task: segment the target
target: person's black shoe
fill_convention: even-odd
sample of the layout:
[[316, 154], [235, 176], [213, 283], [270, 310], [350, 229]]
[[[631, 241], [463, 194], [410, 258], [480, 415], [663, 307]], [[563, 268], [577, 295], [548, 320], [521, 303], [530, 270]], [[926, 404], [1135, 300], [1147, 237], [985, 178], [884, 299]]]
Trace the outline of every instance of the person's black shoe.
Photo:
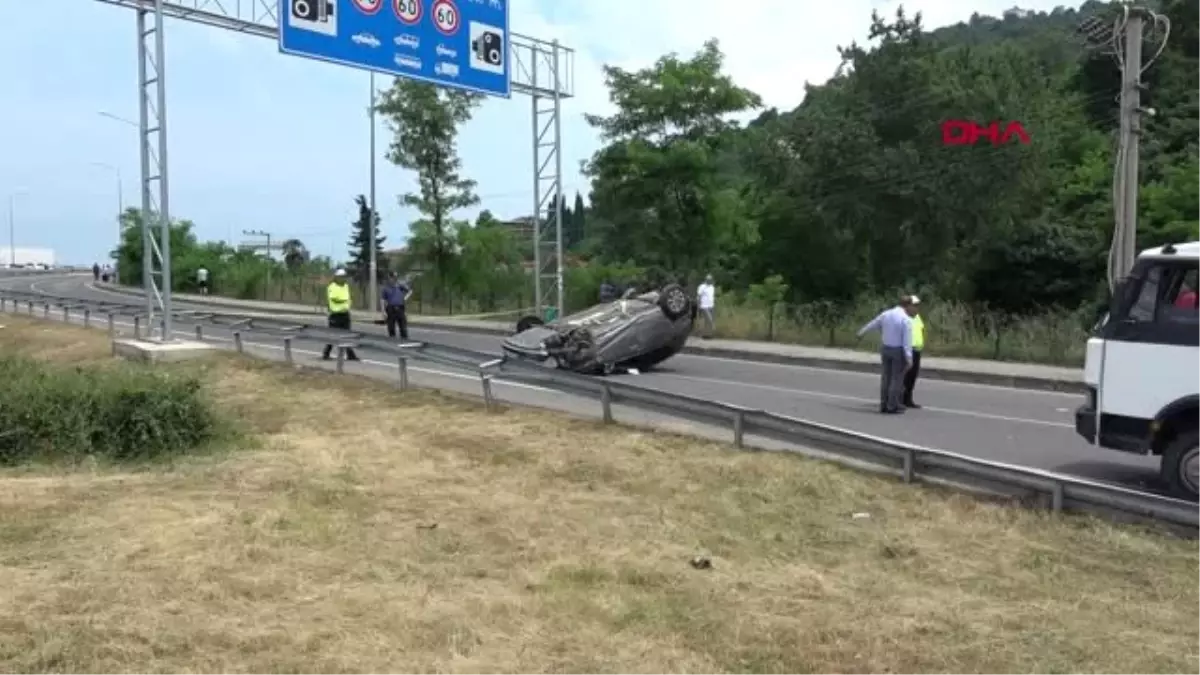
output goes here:
[[923, 406], [911, 401], [909, 401], [904, 404], [907, 408], [914, 409], [921, 409]]
[[349, 356], [348, 355], [347, 360], [352, 361], [360, 361], [360, 358], [355, 354], [353, 354]]
[[901, 414], [905, 411], [902, 409], [884, 409], [880, 411], [884, 414], [888, 414], [893, 415]]

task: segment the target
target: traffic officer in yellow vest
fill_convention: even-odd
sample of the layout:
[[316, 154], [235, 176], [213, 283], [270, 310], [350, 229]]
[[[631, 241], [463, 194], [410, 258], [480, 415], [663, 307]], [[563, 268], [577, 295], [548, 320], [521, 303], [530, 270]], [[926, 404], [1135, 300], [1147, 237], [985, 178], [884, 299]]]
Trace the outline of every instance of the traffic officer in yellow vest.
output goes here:
[[[344, 269], [339, 268], [335, 271], [333, 279], [327, 287], [328, 325], [331, 329], [350, 330], [351, 326], [351, 298], [350, 289], [347, 282], [347, 274]], [[330, 360], [334, 344], [326, 344], [322, 356], [323, 360]], [[348, 348], [346, 352], [347, 359], [353, 361], [359, 360], [353, 348]]]
[[911, 326], [912, 334], [912, 359], [911, 366], [907, 371], [904, 378], [903, 401], [905, 407], [915, 409], [922, 408], [914, 401], [913, 391], [919, 374], [925, 335], [925, 327], [920, 311], [920, 299], [915, 294], [908, 298], [912, 308]]

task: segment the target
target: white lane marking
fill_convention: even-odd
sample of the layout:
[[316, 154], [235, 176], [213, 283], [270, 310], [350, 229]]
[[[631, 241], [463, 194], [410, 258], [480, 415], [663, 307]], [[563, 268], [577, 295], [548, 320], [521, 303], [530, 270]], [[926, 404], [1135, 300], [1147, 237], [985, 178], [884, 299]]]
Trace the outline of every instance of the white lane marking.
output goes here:
[[[873, 403], [874, 399], [815, 391], [778, 387], [770, 385], [740, 383], [701, 377], [669, 374], [657, 374], [657, 378], [668, 377], [724, 386], [732, 386], [784, 393], [811, 398], [849, 401], [868, 404]], [[1033, 419], [927, 406], [924, 410], [940, 413], [1057, 428], [1074, 429], [1074, 425], [1070, 424]], [[478, 380], [476, 376], [410, 366], [410, 371], [466, 380]], [[548, 388], [496, 379], [495, 382], [518, 388], [547, 392], [556, 391]], [[275, 351], [283, 351], [283, 347], [249, 340], [245, 340], [243, 344], [256, 346]], [[365, 359], [359, 362], [380, 367], [392, 368], [393, 364]], [[213, 336], [204, 339], [232, 344], [233, 339]], [[294, 353], [319, 356], [319, 352], [294, 349]], [[182, 331], [173, 331], [177, 335], [187, 338], [193, 337], [189, 333]], [[117, 321], [116, 325], [132, 327], [132, 323]]]
[[[711, 360], [746, 367], [778, 369], [785, 368], [792, 370], [868, 378], [877, 380], [879, 376], [873, 373], [781, 363], [768, 363], [683, 352], [679, 357]], [[1078, 399], [1081, 395], [1076, 392], [1061, 392], [1046, 390], [1017, 388], [1005, 386], [934, 379], [930, 378], [927, 383], [935, 383], [940, 386], [979, 388], [995, 393], [1024, 395], [1031, 394], [1063, 398]], [[806, 394], [817, 394], [833, 399], [842, 399], [870, 403], [871, 399], [852, 397], [746, 383], [734, 380], [719, 380], [695, 376], [673, 375], [672, 376], [745, 387], [754, 387]], [[928, 407], [924, 409], [953, 414], [969, 415], [987, 419], [1020, 422], [1073, 429], [1075, 425], [1069, 424], [948, 409]], [[430, 328], [416, 324], [410, 327], [426, 333], [457, 336], [486, 334]], [[85, 282], [85, 286], [92, 290], [116, 296], [130, 297], [112, 291], [96, 288], [92, 282]]]
[[[706, 355], [693, 352], [679, 353], [675, 358], [690, 358], [714, 361], [741, 366], [776, 370], [780, 368], [802, 371], [877, 379], [878, 375], [873, 373], [829, 367], [809, 366]], [[1080, 394], [1076, 392], [1064, 392], [1040, 389], [1030, 389], [980, 383], [929, 378], [924, 382], [941, 386], [980, 388], [997, 393], [1011, 394], [1015, 392], [1021, 395], [1031, 394], [1064, 398], [1077, 398]], [[491, 334], [448, 330], [429, 327], [409, 322], [413, 329], [427, 333], [460, 336], [466, 335], [487, 336]]]
[[[479, 381], [478, 376], [419, 367], [409, 366], [408, 371], [455, 379]], [[493, 378], [494, 383], [510, 387], [534, 391], [554, 393], [561, 393], [556, 390], [539, 386], [505, 380], [500, 378]], [[281, 352], [285, 350], [282, 346], [269, 344], [248, 340], [243, 340], [243, 345], [249, 347], [256, 347]], [[382, 362], [369, 359], [362, 359], [356, 363], [391, 369], [398, 369], [398, 364]], [[233, 343], [233, 339], [216, 336], [206, 336], [201, 342], [212, 342]], [[317, 357], [321, 356], [320, 352], [302, 349], [293, 348], [293, 353]], [[174, 335], [189, 339], [194, 339], [194, 334], [184, 331], [172, 331]], [[114, 326], [133, 327], [132, 322], [114, 321]]]
[[[673, 378], [703, 383], [762, 390], [796, 395], [804, 397], [859, 402], [868, 404], [878, 402], [874, 399], [808, 390], [788, 388], [769, 385], [746, 383], [693, 376], [669, 374], [656, 374], [655, 378]], [[1072, 424], [1018, 417], [991, 414], [972, 411], [926, 406], [924, 410], [941, 413], [999, 421], [1012, 422], [1059, 428], [1075, 429]]]

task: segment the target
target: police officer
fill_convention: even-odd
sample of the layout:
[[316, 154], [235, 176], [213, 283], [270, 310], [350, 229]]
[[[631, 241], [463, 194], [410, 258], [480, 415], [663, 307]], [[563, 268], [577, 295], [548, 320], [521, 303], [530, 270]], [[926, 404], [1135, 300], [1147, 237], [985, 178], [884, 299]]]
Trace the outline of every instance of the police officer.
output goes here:
[[[351, 298], [346, 271], [339, 267], [335, 272], [333, 280], [327, 287], [328, 323], [329, 328], [349, 331], [351, 327]], [[326, 344], [324, 348], [322, 357], [325, 361], [330, 359], [334, 344]], [[347, 348], [347, 359], [353, 361], [359, 360], [353, 348]]]
[[387, 331], [390, 338], [395, 338], [398, 327], [401, 340], [409, 340], [406, 312], [406, 303], [412, 292], [407, 283], [399, 280], [395, 271], [389, 273], [388, 282], [381, 291], [381, 295], [384, 305]]

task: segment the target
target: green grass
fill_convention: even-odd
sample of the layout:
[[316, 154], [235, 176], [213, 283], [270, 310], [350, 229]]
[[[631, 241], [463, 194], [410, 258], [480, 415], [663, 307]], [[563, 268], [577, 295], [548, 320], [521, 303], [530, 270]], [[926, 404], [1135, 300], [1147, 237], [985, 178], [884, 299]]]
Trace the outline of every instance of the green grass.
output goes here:
[[[1078, 313], [1050, 313], [1008, 322], [974, 312], [967, 306], [952, 302], [926, 301], [922, 311], [926, 330], [925, 351], [933, 356], [1028, 362], [1068, 366], [1082, 366], [1088, 332], [1083, 317]], [[747, 340], [765, 340], [814, 346], [874, 350], [878, 347], [877, 334], [867, 335], [860, 342], [855, 333], [880, 311], [889, 307], [888, 301], [865, 299], [838, 317], [825, 318], [809, 307], [784, 306], [776, 310], [772, 319], [764, 308], [718, 302], [716, 321], [716, 337]]]
[[[0, 435], [0, 466], [15, 466], [31, 463], [77, 464], [84, 461], [129, 462], [152, 461], [186, 454], [218, 439], [228, 431], [202, 391], [200, 381], [191, 376], [158, 372], [148, 366], [121, 362], [81, 365], [48, 362], [11, 348], [0, 355]], [[12, 320], [4, 331], [8, 336], [38, 330], [24, 320]]]

